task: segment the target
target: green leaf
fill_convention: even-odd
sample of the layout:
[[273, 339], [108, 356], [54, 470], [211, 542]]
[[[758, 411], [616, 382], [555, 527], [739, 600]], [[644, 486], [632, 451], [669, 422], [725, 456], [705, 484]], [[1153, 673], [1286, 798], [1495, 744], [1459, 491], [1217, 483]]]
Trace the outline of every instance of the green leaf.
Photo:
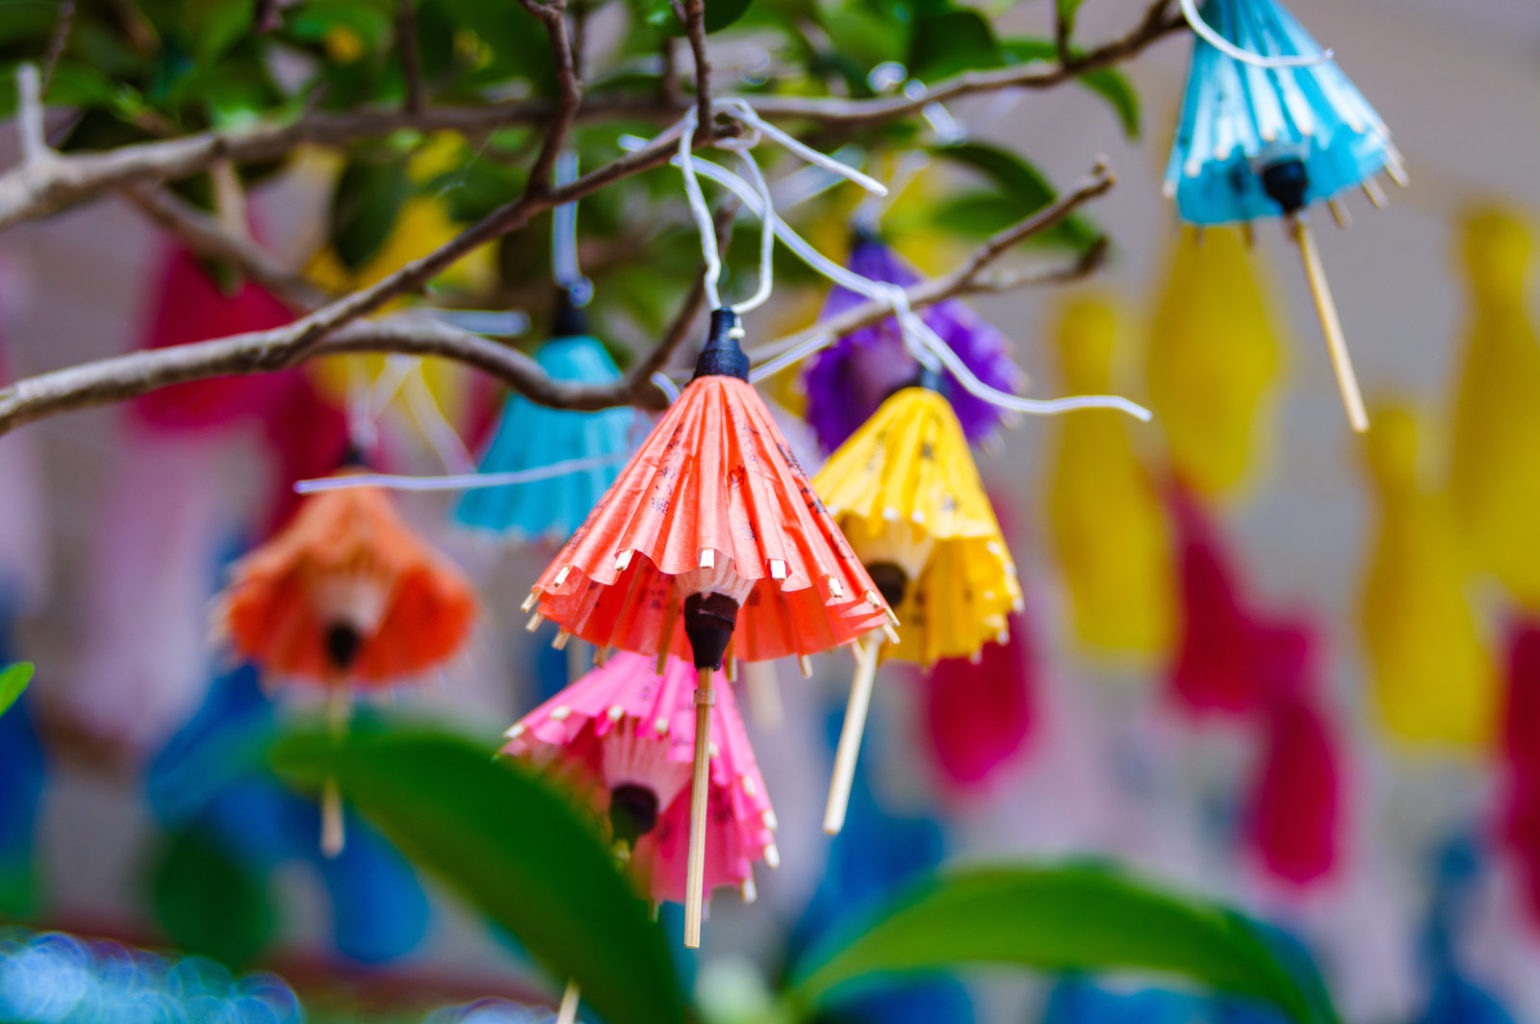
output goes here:
[[1066, 26], [1065, 31], [1067, 37], [1073, 34], [1077, 13], [1084, 0], [1056, 0], [1057, 16], [1060, 23]]
[[150, 887], [155, 916], [170, 939], [181, 948], [211, 956], [236, 970], [250, 964], [274, 934], [274, 914], [263, 879], [239, 860], [216, 836], [196, 825], [171, 837], [154, 869]]
[[704, 26], [708, 33], [715, 32], [730, 26], [745, 14], [754, 0], [705, 0]]
[[1330, 1004], [1302, 986], [1274, 954], [1256, 927], [1234, 911], [1200, 900], [1180, 897], [1101, 867], [1074, 866], [1057, 868], [978, 868], [930, 880], [845, 936], [845, 944], [827, 944], [799, 965], [788, 997], [802, 1010], [815, 1009], [859, 987], [850, 983], [877, 975], [943, 969], [964, 965], [1009, 965], [1051, 972], [1121, 970], [1148, 971], [1183, 977], [1214, 991], [1271, 1003], [1302, 1024], [1338, 1020]]
[[[1054, 201], [1057, 193], [1043, 174], [1032, 164], [1017, 154], [997, 146], [972, 141], [932, 147], [933, 155], [969, 168], [989, 180], [996, 190], [993, 195], [975, 193], [941, 205], [936, 221], [943, 227], [951, 226], [948, 218], [958, 218], [965, 212], [973, 219], [975, 233], [993, 233], [1034, 214]], [[1081, 249], [1092, 243], [1100, 234], [1088, 220], [1076, 214], [1038, 236], [1037, 240]], [[984, 220], [985, 214], [999, 221]]]
[[[1141, 128], [1141, 109], [1136, 90], [1126, 76], [1114, 68], [1104, 68], [1079, 74], [1076, 79], [1081, 85], [1106, 100], [1114, 109], [1126, 134], [1131, 138], [1138, 138]], [[1057, 50], [1053, 41], [1037, 38], [1013, 38], [1000, 42], [1001, 49], [1010, 63], [1027, 63], [1037, 60], [1057, 60]], [[1072, 47], [1072, 52], [1079, 54], [1079, 50]]]
[[0, 675], [0, 716], [12, 707], [24, 692], [34, 676], [35, 668], [32, 663], [20, 662], [8, 666]]
[[337, 743], [319, 734], [294, 735], [279, 742], [272, 755], [276, 769], [287, 778], [313, 787], [335, 778], [346, 798], [419, 865], [443, 878], [473, 905], [510, 932], [559, 979], [576, 980], [593, 1012], [610, 1024], [677, 1024], [685, 1019], [685, 1002], [662, 931], [651, 920], [647, 907], [621, 873], [593, 824], [574, 809], [570, 799], [515, 765], [490, 757], [486, 748], [439, 732], [395, 731], [352, 735]]
[[397, 159], [383, 162], [361, 159], [350, 162], [339, 176], [334, 192], [331, 218], [332, 240], [337, 256], [346, 268], [355, 272], [365, 267], [385, 243], [395, 225], [401, 209], [412, 191], [405, 160]]
[[187, 37], [191, 39], [194, 54], [200, 63], [213, 63], [233, 45], [249, 33], [253, 25], [256, 5], [254, 0], [186, 0], [183, 11], [183, 24]]
[[912, 77], [932, 82], [964, 71], [999, 67], [1005, 60], [987, 19], [974, 10], [953, 9], [921, 16], [915, 20], [909, 37], [908, 66]]

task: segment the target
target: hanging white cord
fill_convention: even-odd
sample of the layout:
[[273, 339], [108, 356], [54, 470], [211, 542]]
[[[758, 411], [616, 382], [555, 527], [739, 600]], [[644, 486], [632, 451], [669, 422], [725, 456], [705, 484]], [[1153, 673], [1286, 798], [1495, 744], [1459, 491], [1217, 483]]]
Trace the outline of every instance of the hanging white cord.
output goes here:
[[448, 421], [428, 386], [419, 359], [413, 373], [409, 376], [405, 384], [408, 407], [415, 422], [428, 440], [446, 469], [453, 473], [471, 472], [475, 466], [475, 460], [465, 446], [458, 433]]
[[[593, 283], [583, 275], [578, 256], [577, 215], [577, 202], [573, 201], [556, 206], [552, 215], [552, 269], [556, 284], [567, 290], [575, 306], [585, 307], [592, 297]], [[564, 187], [577, 179], [579, 167], [577, 153], [566, 149], [558, 158], [555, 168], [555, 180], [558, 187]]]
[[417, 492], [455, 490], [470, 490], [530, 483], [621, 463], [630, 458], [628, 453], [614, 453], [606, 455], [567, 460], [525, 470], [496, 473], [470, 473], [440, 476], [421, 476], [378, 474], [358, 474], [301, 480], [293, 488], [299, 495], [361, 487], [380, 487], [385, 489]]
[[761, 118], [746, 99], [734, 97], [716, 101], [730, 108], [727, 113], [808, 162], [847, 178], [868, 191], [880, 195], [887, 195], [886, 186], [867, 175], [808, 146]]
[[1314, 66], [1333, 59], [1334, 51], [1327, 49], [1316, 55], [1288, 57], [1268, 57], [1237, 47], [1221, 35], [1204, 20], [1197, 7], [1197, 0], [1180, 0], [1181, 9], [1185, 19], [1196, 34], [1226, 56], [1245, 63], [1265, 68], [1290, 68]]
[[722, 269], [716, 243], [715, 226], [695, 172], [693, 146], [697, 122], [697, 111], [692, 107], [685, 117], [677, 155], [674, 160], [681, 169], [686, 194], [698, 231], [705, 265], [704, 290], [709, 309], [720, 309], [718, 286]]
[[770, 297], [773, 290], [773, 253], [776, 236], [775, 225], [777, 219], [768, 184], [752, 154], [752, 145], [738, 146], [738, 155], [757, 191], [761, 205], [761, 218], [762, 222], [759, 279], [758, 286], [755, 293], [747, 299], [733, 305], [732, 310], [738, 314], [745, 314], [763, 305]]
[[[995, 389], [977, 378], [955, 352], [909, 308], [907, 292], [894, 284], [871, 281], [828, 259], [795, 232], [771, 211], [766, 216], [772, 223], [776, 236], [811, 268], [845, 288], [874, 301], [884, 302], [894, 308], [910, 350], [918, 361], [927, 366], [944, 365], [967, 392], [1001, 408], [1034, 415], [1052, 415], [1070, 411], [1101, 408], [1116, 409], [1147, 423], [1151, 418], [1150, 411], [1120, 396], [1081, 396], [1052, 400], [1029, 399]], [[694, 171], [732, 190], [753, 212], [760, 212], [761, 199], [748, 184], [728, 170], [708, 161], [696, 161]], [[750, 381], [757, 381], [833, 343], [834, 335], [813, 337], [750, 371]]]

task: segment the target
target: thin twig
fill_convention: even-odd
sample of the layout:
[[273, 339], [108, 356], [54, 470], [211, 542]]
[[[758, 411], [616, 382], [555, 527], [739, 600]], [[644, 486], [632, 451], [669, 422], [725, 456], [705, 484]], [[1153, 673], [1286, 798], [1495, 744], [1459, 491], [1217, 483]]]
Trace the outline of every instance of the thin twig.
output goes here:
[[530, 195], [546, 194], [552, 187], [552, 173], [582, 103], [582, 85], [579, 79], [566, 11], [566, 0], [552, 0], [543, 4], [537, 0], [520, 0], [524, 7], [544, 23], [548, 35], [557, 84], [557, 100], [554, 115], [548, 120], [541, 148], [531, 171], [527, 189]]
[[676, 15], [684, 25], [691, 50], [695, 69], [696, 103], [698, 124], [697, 132], [709, 139], [713, 137], [714, 120], [710, 84], [711, 68], [704, 21], [705, 13], [705, 0], [671, 0]]
[[297, 312], [309, 312], [322, 306], [332, 297], [283, 265], [248, 237], [241, 237], [228, 230], [219, 220], [202, 212], [160, 186], [136, 184], [123, 189], [125, 196], [152, 221], [173, 235], [199, 256], [230, 262], [245, 276], [259, 284]]
[[76, 0], [62, 0], [52, 36], [47, 50], [42, 73], [41, 94], [45, 96], [56, 68], [68, 44], [74, 22], [76, 11]]
[[17, 66], [17, 112], [16, 116], [23, 170], [45, 168], [53, 162], [49, 160], [50, 153], [45, 134], [45, 118], [41, 95], [40, 75], [37, 66], [29, 63]]
[[[295, 343], [316, 316], [285, 327], [186, 345], [143, 351], [83, 364], [27, 378], [0, 389], [0, 434], [26, 423], [73, 410], [123, 401], [170, 385], [219, 376], [261, 373], [293, 366], [315, 356], [364, 352], [394, 352], [451, 358], [491, 373], [534, 402], [560, 408], [590, 410], [625, 404], [658, 410], [666, 401], [649, 379], [686, 337], [693, 315], [685, 315], [699, 299], [687, 302], [658, 348], [642, 358], [627, 377], [611, 385], [587, 386], [553, 380], [530, 357], [497, 342], [458, 329], [418, 313], [403, 313], [375, 321], [349, 323], [322, 334], [306, 347]], [[906, 290], [911, 308], [920, 309], [953, 296], [1069, 279], [1091, 273], [1100, 263], [1106, 246], [1099, 242], [1068, 267], [991, 276], [982, 272], [1011, 246], [1053, 226], [1112, 186], [1112, 176], [1101, 166], [1092, 176], [1045, 210], [990, 239], [953, 273], [920, 282]], [[797, 335], [761, 347], [781, 351], [813, 336], [846, 333], [891, 316], [891, 305], [871, 301]]]
[[1060, 0], [1054, 0], [1054, 36], [1056, 52], [1061, 65], [1070, 65], [1074, 59], [1071, 44], [1071, 39], [1073, 28], [1073, 10], [1067, 17], [1064, 3]]
[[424, 96], [415, 14], [414, 0], [397, 0], [395, 24], [396, 45], [404, 79], [404, 98], [403, 109], [410, 114], [418, 114], [423, 110]]

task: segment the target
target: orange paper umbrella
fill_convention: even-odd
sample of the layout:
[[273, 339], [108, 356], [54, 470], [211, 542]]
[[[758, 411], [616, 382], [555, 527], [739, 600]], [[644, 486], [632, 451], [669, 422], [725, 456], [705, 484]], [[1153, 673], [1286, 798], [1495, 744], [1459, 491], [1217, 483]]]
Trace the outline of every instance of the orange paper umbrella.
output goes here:
[[[422, 542], [399, 518], [387, 494], [377, 487], [328, 490], [306, 499], [291, 523], [271, 540], [238, 562], [215, 610], [215, 630], [239, 655], [256, 663], [268, 677], [325, 688], [335, 728], [345, 725], [353, 689], [378, 690], [440, 666], [464, 648], [478, 607], [473, 590], [456, 569]], [[342, 838], [340, 803], [333, 785], [324, 792], [323, 850], [340, 852]]]
[[698, 946], [704, 860], [712, 671], [721, 667], [730, 645], [734, 659], [753, 661], [807, 655], [850, 643], [884, 624], [891, 612], [809, 484], [759, 396], [747, 382], [748, 361], [737, 341], [742, 333], [732, 310], [719, 309], [689, 385], [536, 585], [525, 607], [539, 606], [531, 626], [548, 617], [565, 631], [601, 647], [693, 660], [698, 674], [696, 732], [686, 945]]

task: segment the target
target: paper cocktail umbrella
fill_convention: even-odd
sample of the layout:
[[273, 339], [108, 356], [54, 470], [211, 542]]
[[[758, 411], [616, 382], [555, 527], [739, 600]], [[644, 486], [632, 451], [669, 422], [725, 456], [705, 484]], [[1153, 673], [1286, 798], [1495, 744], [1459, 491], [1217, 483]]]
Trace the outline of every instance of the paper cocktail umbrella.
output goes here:
[[[898, 320], [890, 318], [846, 335], [811, 359], [803, 381], [807, 396], [807, 418], [825, 452], [832, 452], [864, 423], [895, 389], [913, 381], [920, 368], [905, 342]], [[1016, 393], [1025, 384], [1025, 375], [1011, 360], [1008, 339], [960, 300], [948, 300], [923, 309], [918, 315], [961, 359], [979, 380], [1001, 391]], [[869, 280], [906, 287], [917, 282], [921, 277], [879, 239], [867, 233], [857, 233], [852, 245], [848, 268]], [[996, 432], [1003, 414], [1000, 408], [949, 381], [954, 410], [969, 441], [978, 442]], [[842, 287], [833, 288], [822, 313], [825, 318], [838, 315], [868, 300]]]
[[[286, 529], [236, 563], [215, 611], [215, 628], [237, 654], [256, 663], [266, 676], [324, 688], [335, 728], [345, 725], [352, 690], [380, 690], [441, 666], [465, 647], [477, 612], [475, 593], [457, 570], [423, 543], [399, 518], [386, 492], [369, 486], [325, 491], [307, 499]], [[340, 801], [333, 785], [324, 793], [323, 849], [339, 851], [342, 843]]]
[[[1311, 202], [1333, 202], [1345, 190], [1363, 187], [1378, 206], [1383, 200], [1374, 176], [1384, 170], [1400, 183], [1405, 177], [1385, 124], [1331, 60], [1309, 61], [1324, 54], [1284, 7], [1270, 0], [1207, 0], [1201, 11], [1210, 28], [1236, 49], [1255, 55], [1255, 60], [1241, 60], [1200, 36], [1196, 41], [1184, 108], [1166, 178], [1166, 189], [1183, 221], [1199, 225], [1242, 223], [1282, 215], [1299, 246], [1348, 416], [1355, 430], [1367, 429], [1367, 420], [1337, 314], [1305, 216]], [[1278, 59], [1296, 58], [1293, 66], [1259, 66]]]
[[[479, 472], [495, 474], [523, 471], [564, 462], [613, 458], [613, 462], [513, 486], [479, 488], [468, 492], [455, 508], [454, 519], [461, 526], [518, 540], [548, 537], [560, 541], [571, 535], [615, 479], [630, 447], [630, 432], [636, 414], [621, 408], [592, 412], [550, 409], [515, 395], [507, 401], [494, 434], [481, 459]], [[583, 316], [562, 291], [554, 337], [535, 353], [536, 362], [554, 380], [600, 385], [620, 379], [620, 372], [602, 344], [590, 335]]]
[[698, 946], [705, 866], [712, 675], [728, 655], [747, 662], [808, 655], [853, 642], [886, 620], [887, 606], [790, 454], [764, 403], [747, 382], [748, 360], [739, 346], [736, 314], [724, 308], [713, 312], [711, 333], [691, 381], [581, 527], [538, 581], [525, 608], [539, 606], [531, 626], [545, 618], [595, 646], [692, 660], [698, 674], [690, 865], [685, 944]]
[[[902, 625], [887, 655], [928, 666], [941, 658], [975, 657], [987, 642], [1007, 639], [1009, 613], [1022, 605], [1015, 569], [973, 461], [961, 426], [936, 377], [926, 374], [920, 384], [898, 390], [832, 457], [812, 482]], [[874, 634], [857, 669], [838, 750], [824, 827], [832, 835], [842, 826], [882, 638]]]
[[[670, 657], [659, 675], [653, 658], [622, 651], [523, 718], [508, 731], [503, 753], [525, 760], [573, 783], [608, 819], [610, 833], [646, 891], [657, 901], [684, 902], [687, 894], [688, 787], [692, 769], [696, 672], [689, 663]], [[712, 802], [705, 891], [731, 885], [752, 900], [754, 893], [752, 866], [755, 862], [779, 863], [773, 840], [775, 817], [730, 688], [723, 688], [711, 710], [713, 740], [708, 758]]]

